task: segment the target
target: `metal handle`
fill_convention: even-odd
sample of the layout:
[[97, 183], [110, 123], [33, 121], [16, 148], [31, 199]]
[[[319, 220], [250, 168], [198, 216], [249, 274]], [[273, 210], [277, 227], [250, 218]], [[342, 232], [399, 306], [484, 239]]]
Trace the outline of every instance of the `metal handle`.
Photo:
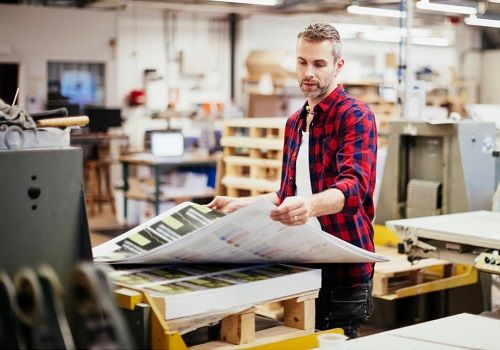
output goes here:
[[[5, 146], [9, 149], [21, 149], [24, 144], [25, 138], [25, 137], [23, 129], [18, 126], [13, 125], [6, 128], [4, 136], [4, 142]], [[10, 135], [14, 132], [18, 133], [18, 134], [20, 138], [20, 144], [13, 143], [9, 141]]]

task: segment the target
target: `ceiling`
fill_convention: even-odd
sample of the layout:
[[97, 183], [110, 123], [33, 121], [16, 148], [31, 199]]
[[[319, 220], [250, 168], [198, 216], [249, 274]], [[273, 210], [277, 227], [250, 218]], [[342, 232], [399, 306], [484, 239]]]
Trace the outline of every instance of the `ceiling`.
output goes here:
[[[192, 11], [250, 14], [254, 13], [283, 14], [327, 13], [336, 14], [346, 14], [346, 8], [353, 3], [363, 6], [398, 9], [400, 4], [399, 0], [359, 0], [355, 1], [349, 0], [278, 0], [278, 6], [266, 6], [239, 4], [206, 0], [0, 0], [0, 3], [66, 7], [87, 7], [107, 10], [126, 7], [131, 5], [141, 7], [146, 7], [169, 10]], [[493, 3], [486, 0], [430, 0], [436, 2], [457, 5], [474, 5], [483, 10], [485, 16], [500, 19], [500, 3]], [[414, 16], [418, 24], [435, 23], [446, 18], [455, 17], [460, 21], [461, 15], [447, 14], [436, 12], [414, 9]]]

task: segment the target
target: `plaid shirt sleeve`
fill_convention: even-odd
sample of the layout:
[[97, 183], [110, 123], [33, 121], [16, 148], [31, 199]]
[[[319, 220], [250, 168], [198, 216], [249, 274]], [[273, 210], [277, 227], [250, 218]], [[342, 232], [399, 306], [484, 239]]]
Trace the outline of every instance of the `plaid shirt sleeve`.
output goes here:
[[376, 127], [374, 114], [370, 109], [366, 108], [353, 107], [345, 111], [342, 115], [341, 143], [338, 151], [336, 155], [336, 161], [339, 174], [337, 175], [331, 188], [336, 188], [344, 194], [345, 202], [342, 213], [349, 215], [356, 214], [367, 195], [370, 188], [370, 176], [366, 176], [372, 171], [372, 164], [375, 160], [373, 156], [376, 152]]

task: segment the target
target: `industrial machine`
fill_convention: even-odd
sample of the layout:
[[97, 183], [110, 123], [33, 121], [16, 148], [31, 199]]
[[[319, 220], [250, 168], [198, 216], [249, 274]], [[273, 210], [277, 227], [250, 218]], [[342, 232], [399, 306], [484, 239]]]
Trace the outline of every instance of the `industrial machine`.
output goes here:
[[78, 261], [92, 258], [82, 186], [83, 162], [82, 149], [69, 147], [69, 128], [55, 128], [88, 123], [88, 117], [73, 119], [59, 118], [67, 115], [67, 110], [61, 109], [33, 114], [29, 114], [20, 107], [9, 105], [0, 100], [0, 163], [2, 167], [0, 174], [0, 268], [8, 274], [13, 275], [23, 266], [38, 266], [45, 264], [52, 266], [63, 281], [68, 281], [71, 270]]
[[471, 212], [397, 220], [386, 221], [386, 225], [397, 233], [402, 241], [399, 247], [400, 252], [408, 254], [410, 259], [432, 257], [447, 260], [451, 262], [474, 265], [479, 270], [500, 275], [500, 212], [482, 211]]
[[90, 245], [82, 187], [82, 149], [69, 148], [38, 149], [0, 150], [0, 162], [2, 169], [0, 176], [0, 265], [3, 270], [12, 275], [22, 266], [37, 266], [43, 263], [53, 266], [63, 281], [68, 280], [70, 271], [78, 260], [91, 259]]
[[495, 161], [492, 155], [495, 144], [495, 124], [491, 122], [451, 122], [444, 124], [431, 124], [430, 122], [399, 120], [390, 122], [389, 141], [387, 157], [385, 164], [375, 221], [383, 225], [388, 220], [454, 213], [485, 209], [490, 209], [495, 186]]
[[[0, 337], [0, 348], [62, 348], [66, 349], [83, 348], [113, 348], [127, 349], [134, 348], [129, 331], [119, 312], [115, 309], [105, 273], [89, 263], [79, 264], [85, 260], [92, 260], [88, 227], [82, 186], [83, 160], [82, 149], [69, 147], [69, 130], [65, 126], [88, 124], [88, 117], [39, 119], [43, 117], [57, 117], [61, 111], [52, 111], [29, 115], [19, 107], [12, 107], [0, 101]], [[69, 310], [68, 317], [64, 311], [65, 307]]]

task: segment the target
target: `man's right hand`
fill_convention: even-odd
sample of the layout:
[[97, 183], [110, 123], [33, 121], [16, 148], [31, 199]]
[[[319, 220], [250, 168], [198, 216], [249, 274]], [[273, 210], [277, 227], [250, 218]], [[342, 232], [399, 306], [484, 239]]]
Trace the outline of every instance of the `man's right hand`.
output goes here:
[[232, 212], [249, 204], [250, 202], [243, 197], [242, 198], [238, 198], [226, 196], [217, 196], [207, 205], [211, 210], [219, 211], [225, 214]]

